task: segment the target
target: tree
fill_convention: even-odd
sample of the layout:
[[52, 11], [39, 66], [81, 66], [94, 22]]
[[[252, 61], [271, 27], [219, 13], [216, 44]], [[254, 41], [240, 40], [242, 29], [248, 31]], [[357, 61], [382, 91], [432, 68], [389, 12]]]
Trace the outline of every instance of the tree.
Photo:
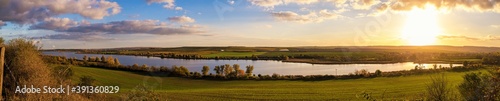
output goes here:
[[101, 59], [97, 57], [95, 57], [95, 62], [101, 62]]
[[230, 66], [232, 65], [226, 64], [224, 66], [224, 72], [226, 76], [231, 76], [229, 75], [233, 72], [233, 68]]
[[182, 72], [183, 76], [189, 76], [190, 72], [189, 71], [186, 67], [182, 66], [180, 66], [181, 74]]
[[240, 69], [240, 65], [238, 64], [233, 64], [234, 72], [237, 74]]
[[469, 63], [468, 61], [464, 61], [463, 64], [464, 67], [468, 67]]
[[216, 73], [216, 75], [220, 75], [221, 74], [220, 70], [220, 66], [216, 66], [215, 65], [214, 70]]
[[486, 101], [484, 98], [486, 95], [485, 91], [488, 91], [486, 90], [487, 86], [486, 83], [488, 79], [488, 77], [484, 75], [481, 74], [481, 72], [477, 73], [468, 73], [463, 76], [464, 80], [459, 86], [458, 84], [458, 88], [460, 92], [460, 93], [465, 100], [470, 101]]
[[139, 65], [137, 64], [133, 64], [132, 66], [132, 70], [139, 70]]
[[107, 62], [106, 58], [102, 55], [101, 58], [101, 62]]
[[169, 72], [171, 71], [167, 68], [169, 67], [161, 66], [160, 66], [160, 71], [163, 72]]
[[289, 57], [285, 55], [283, 59], [284, 60], [289, 60]]
[[107, 61], [106, 59], [106, 63], [113, 65], [115, 65], [114, 58], [112, 56], [108, 56]]
[[220, 65], [219, 68], [220, 66], [219, 70], [221, 71], [219, 71], [221, 74], [222, 76], [224, 73], [224, 69], [225, 71], [224, 65]]
[[92, 57], [88, 57], [88, 61], [90, 62], [94, 62], [96, 60]]
[[238, 70], [237, 74], [239, 75], [237, 76], [244, 76], [245, 75], [245, 71], [243, 70]]
[[114, 64], [117, 65], [121, 65], [121, 64], [117, 58], [114, 58]]
[[205, 74], [205, 77], [208, 73], [210, 69], [209, 66], [205, 66], [207, 65], [203, 66], [202, 72], [204, 76]]
[[252, 54], [252, 60], [258, 60], [259, 59], [257, 55]]
[[88, 58], [85, 54], [83, 57], [83, 61], [87, 61], [88, 59]]
[[377, 69], [375, 72], [376, 77], [377, 76], [381, 76], [382, 71], [381, 71]]
[[141, 67], [141, 70], [145, 71], [149, 71], [148, 68], [149, 67], [145, 64], [144, 63]]
[[246, 66], [247, 70], [246, 68], [246, 73], [247, 75], [251, 75], [253, 72], [254, 66], [253, 65], [250, 65]]

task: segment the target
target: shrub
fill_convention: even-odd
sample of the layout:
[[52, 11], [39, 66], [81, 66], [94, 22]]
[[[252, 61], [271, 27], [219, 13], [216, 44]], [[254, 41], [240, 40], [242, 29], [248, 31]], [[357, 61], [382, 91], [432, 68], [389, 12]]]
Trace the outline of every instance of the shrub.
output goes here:
[[61, 82], [62, 82], [71, 78], [71, 76], [75, 75], [74, 74], [73, 69], [72, 71], [71, 67], [66, 65], [67, 66], [56, 66], [53, 71], [54, 73], [54, 77], [58, 78], [58, 81]]
[[377, 76], [381, 76], [382, 72], [383, 71], [377, 70], [375, 72], [376, 77]]
[[121, 100], [126, 101], [159, 101], [161, 97], [160, 96], [160, 95], [152, 91], [144, 85], [141, 85], [137, 86], [131, 91], [121, 96]]
[[447, 80], [443, 73], [443, 75], [436, 77], [431, 76], [431, 83], [426, 85], [427, 92], [427, 96], [428, 100], [435, 101], [444, 101], [451, 100], [452, 98], [450, 85], [449, 85]]
[[51, 75], [51, 70], [44, 62], [41, 57], [41, 53], [37, 49], [33, 42], [29, 40], [18, 38], [20, 39], [14, 39], [10, 40], [6, 46], [5, 57], [5, 70], [4, 74], [5, 78], [3, 84], [6, 97], [5, 96], [6, 100], [36, 100], [34, 99], [41, 100], [48, 100], [52, 99], [56, 95], [29, 94], [23, 94], [15, 93], [16, 86], [28, 85], [32, 85], [36, 87], [55, 85], [56, 81]]
[[462, 96], [465, 100], [472, 101], [470, 100], [479, 101], [488, 101], [499, 100], [500, 98], [500, 93], [498, 88], [500, 88], [498, 84], [499, 82], [497, 78], [490, 75], [483, 74], [481, 72], [477, 73], [469, 73], [463, 76], [464, 80], [458, 87], [459, 90]]
[[80, 81], [78, 85], [83, 86], [94, 86], [95, 79], [91, 76], [82, 76], [81, 78], [80, 76]]
[[355, 73], [354, 74], [358, 76], [369, 77], [371, 77], [371, 75], [366, 69], [362, 69], [360, 70], [355, 70]]

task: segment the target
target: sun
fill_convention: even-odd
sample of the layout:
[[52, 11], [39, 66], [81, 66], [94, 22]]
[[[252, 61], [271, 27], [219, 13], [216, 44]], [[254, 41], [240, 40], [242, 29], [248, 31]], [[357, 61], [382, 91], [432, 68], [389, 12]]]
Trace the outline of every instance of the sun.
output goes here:
[[438, 25], [437, 13], [438, 15], [439, 11], [432, 5], [428, 4], [423, 8], [414, 7], [411, 11], [410, 11], [405, 14], [407, 14], [407, 18], [404, 27], [402, 31], [402, 38], [407, 41], [409, 45], [415, 45], [419, 46], [424, 45], [429, 45], [434, 44], [435, 40], [436, 42], [436, 37], [441, 33], [441, 29]]

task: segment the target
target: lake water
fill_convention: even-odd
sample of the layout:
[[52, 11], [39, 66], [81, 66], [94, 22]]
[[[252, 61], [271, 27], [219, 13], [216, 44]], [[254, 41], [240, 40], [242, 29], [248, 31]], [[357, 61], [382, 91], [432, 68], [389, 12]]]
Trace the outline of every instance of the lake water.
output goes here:
[[[268, 74], [270, 75], [274, 73], [288, 75], [322, 75], [326, 74], [335, 75], [342, 75], [352, 73], [356, 70], [366, 69], [372, 73], [378, 69], [382, 71], [392, 71], [407, 70], [414, 69], [416, 64], [412, 62], [408, 62], [387, 64], [319, 64], [297, 63], [292, 63], [288, 62], [259, 60], [255, 61], [249, 60], [197, 60], [175, 59], [166, 58], [162, 59], [158, 57], [133, 56], [119, 55], [88, 54], [77, 54], [74, 52], [65, 52], [47, 51], [42, 54], [58, 56], [75, 57], [78, 59], [82, 59], [84, 55], [91, 57], [111, 56], [118, 59], [122, 65], [132, 65], [136, 63], [140, 65], [145, 64], [149, 66], [164, 66], [171, 67], [172, 65], [183, 66], [187, 67], [191, 72], [197, 71], [201, 72], [202, 67], [205, 65], [210, 66], [211, 71], [209, 72], [214, 73], [213, 70], [214, 66], [228, 64], [239, 64], [241, 69], [246, 70], [245, 66], [250, 65], [254, 65], [254, 74]], [[434, 64], [421, 64], [427, 68], [433, 68], [432, 65]], [[438, 66], [441, 65], [444, 67], [449, 67], [449, 64], [437, 64]], [[453, 66], [462, 66], [462, 64], [453, 64]]]

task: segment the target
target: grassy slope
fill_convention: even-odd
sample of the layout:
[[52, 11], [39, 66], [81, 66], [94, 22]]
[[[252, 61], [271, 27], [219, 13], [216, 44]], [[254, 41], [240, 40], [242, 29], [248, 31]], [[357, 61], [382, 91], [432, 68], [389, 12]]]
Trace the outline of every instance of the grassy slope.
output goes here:
[[[196, 80], [173, 77], [153, 77], [136, 74], [129, 72], [109, 70], [105, 69], [82, 67], [74, 67], [75, 76], [72, 78], [77, 82], [77, 78], [83, 75], [89, 75], [98, 80], [97, 85], [116, 85], [120, 86], [122, 93], [127, 91], [140, 84], [144, 84], [148, 85], [161, 94], [163, 98], [171, 100], [248, 100], [252, 99], [265, 100], [347, 100], [362, 100], [356, 97], [356, 94], [359, 94], [363, 91], [371, 92], [373, 97], [380, 99], [385, 90], [385, 100], [392, 99], [415, 99], [423, 96], [425, 89], [425, 84], [429, 82], [429, 76], [439, 74], [420, 75], [401, 77], [382, 77], [370, 79], [336, 80], [314, 81], [290, 81], [286, 80], [272, 81], [256, 81], [252, 80], [242, 81], [220, 81]], [[456, 85], [463, 80], [461, 76], [465, 74], [464, 72], [446, 72], [445, 74], [455, 89]]]

